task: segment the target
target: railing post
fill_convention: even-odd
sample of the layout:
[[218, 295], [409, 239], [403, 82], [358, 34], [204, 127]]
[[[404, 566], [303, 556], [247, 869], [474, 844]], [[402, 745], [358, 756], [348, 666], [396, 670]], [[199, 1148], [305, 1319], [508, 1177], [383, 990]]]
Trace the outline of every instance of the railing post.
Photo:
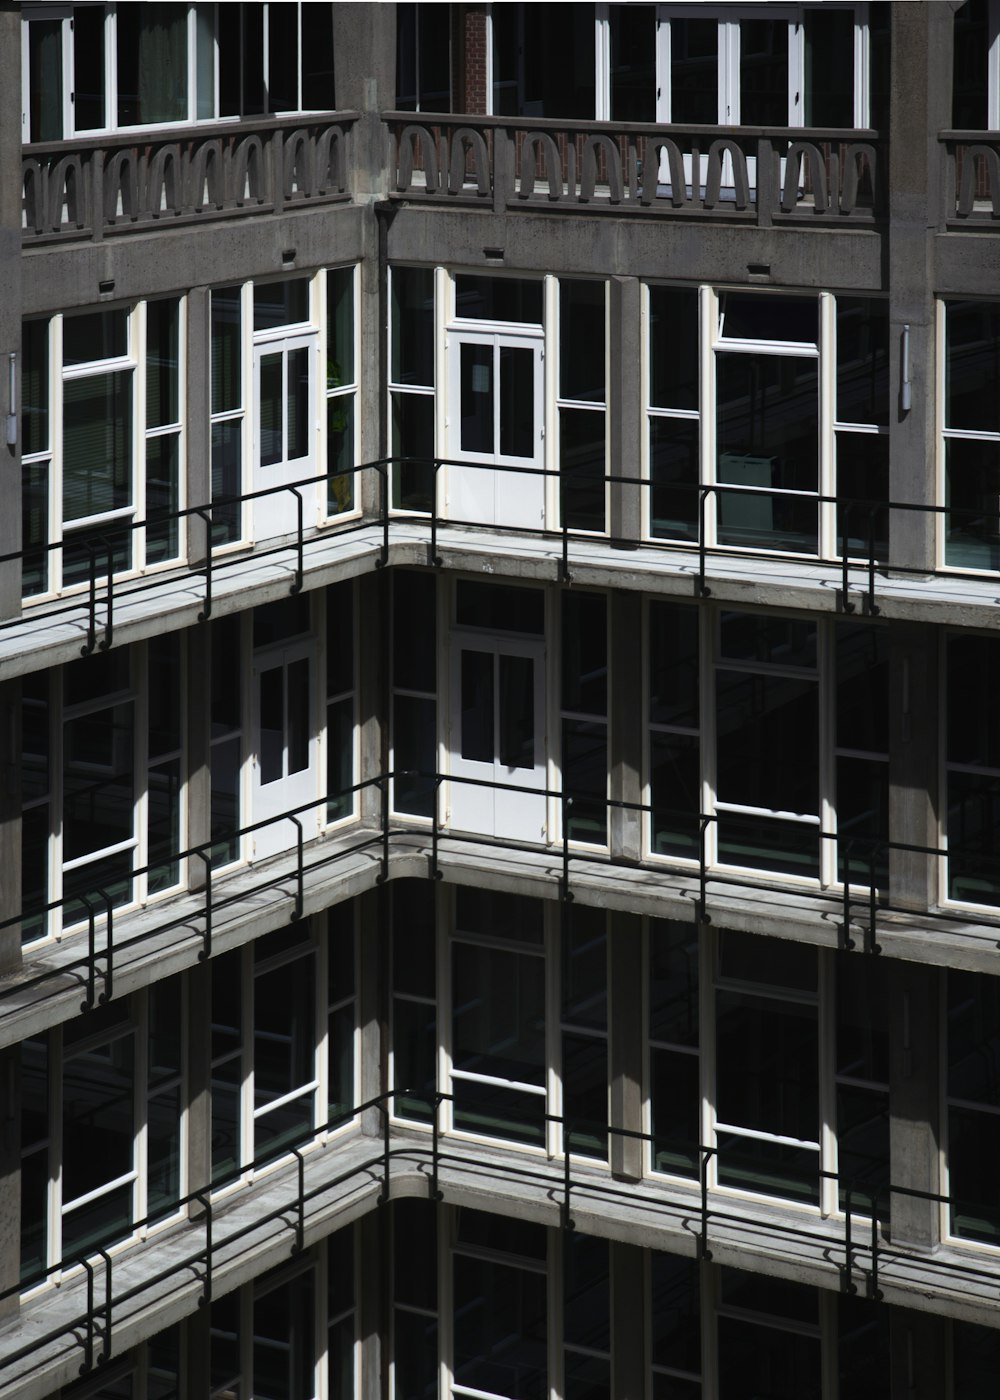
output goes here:
[[561, 1211], [561, 1221], [563, 1230], [568, 1232], [576, 1228], [570, 1212], [571, 1174], [570, 1162], [571, 1158], [570, 1140], [571, 1134], [569, 1128], [563, 1120], [564, 1173], [563, 1178], [563, 1199]]
[[562, 871], [560, 883], [560, 897], [563, 902], [569, 902], [573, 901], [573, 895], [569, 888], [569, 810], [573, 804], [573, 798], [564, 792], [562, 794]]
[[707, 1176], [708, 1178], [708, 1163], [715, 1149], [703, 1147], [699, 1149], [702, 1154], [700, 1168], [701, 1217], [697, 1253], [697, 1257], [702, 1260], [711, 1261], [712, 1257], [712, 1252], [708, 1246], [708, 1223], [709, 1217]]
[[389, 860], [389, 779], [387, 774], [381, 774], [376, 780], [381, 795], [381, 833], [382, 841], [381, 868], [379, 873], [376, 877], [376, 884], [384, 884], [388, 880]]
[[711, 595], [711, 589], [705, 584], [706, 566], [706, 504], [709, 493], [714, 490], [714, 486], [701, 486], [699, 490], [699, 537], [698, 572], [696, 578], [696, 593], [703, 598]]
[[878, 1284], [879, 1262], [879, 1239], [878, 1220], [876, 1206], [878, 1201], [871, 1199], [871, 1246], [872, 1266], [868, 1290], [868, 1297], [876, 1301], [881, 1301], [884, 1295]]
[[104, 977], [104, 989], [99, 1000], [103, 1003], [111, 1000], [113, 995], [113, 910], [112, 897], [102, 888], [95, 891], [105, 899], [107, 924], [106, 929], [106, 965]]
[[432, 1164], [431, 1183], [429, 1199], [436, 1202], [444, 1198], [439, 1186], [439, 1117], [441, 1104], [443, 1100], [441, 1093], [435, 1090], [432, 1120]]
[[438, 819], [440, 787], [444, 779], [444, 775], [435, 772], [434, 779], [434, 792], [432, 818], [431, 878], [436, 881], [442, 880], [443, 876], [439, 866], [439, 823]]
[[699, 895], [696, 907], [697, 922], [707, 924], [711, 923], [711, 916], [707, 910], [707, 832], [711, 817], [701, 813], [700, 818], [699, 884]]
[[111, 1356], [112, 1316], [112, 1261], [108, 1251], [99, 1247], [98, 1252], [105, 1266], [105, 1276], [104, 1325], [101, 1351], [97, 1358], [98, 1364], [108, 1361]]
[[379, 477], [382, 538], [380, 556], [376, 563], [376, 568], [383, 568], [387, 566], [389, 558], [389, 468], [387, 460], [374, 464]]
[[293, 1148], [293, 1152], [297, 1162], [297, 1212], [295, 1238], [291, 1250], [292, 1255], [303, 1252], [304, 1247], [304, 1155], [300, 1148]]
[[211, 848], [200, 847], [191, 852], [203, 861], [205, 872], [205, 908], [204, 945], [198, 956], [200, 961], [206, 961], [211, 957], [213, 928], [212, 923], [212, 879]]
[[302, 591], [304, 575], [304, 504], [300, 489], [292, 488], [296, 500], [297, 514], [297, 545], [295, 577], [290, 589], [290, 595], [296, 595]]
[[296, 878], [296, 897], [291, 918], [291, 922], [297, 922], [303, 917], [304, 903], [304, 834], [302, 821], [298, 817], [292, 816], [288, 818], [296, 828], [297, 863]]
[[[96, 645], [96, 551], [92, 541], [87, 540], [86, 544], [89, 556], [89, 613], [87, 643], [81, 648], [81, 656], [87, 656], [92, 653]], [[63, 552], [63, 574], [65, 574], [65, 546]]]
[[438, 529], [437, 488], [439, 467], [443, 464], [435, 458], [433, 466], [431, 505], [430, 564], [436, 568], [441, 568], [443, 561], [438, 552], [437, 541]]
[[853, 1180], [848, 1185], [846, 1192], [845, 1227], [845, 1261], [842, 1273], [842, 1291], [852, 1295], [857, 1294], [857, 1287], [853, 1281], [853, 1266], [852, 1215], [853, 1191]]
[[93, 1266], [87, 1258], [83, 1257], [79, 1261], [86, 1272], [86, 1337], [84, 1345], [84, 1360], [78, 1370], [81, 1375], [85, 1374], [94, 1368], [95, 1359], [94, 1272]]
[[866, 612], [868, 616], [875, 616], [879, 615], [880, 610], [875, 601], [875, 544], [874, 540], [875, 528], [874, 524], [876, 507], [872, 506], [869, 510], [868, 519], [868, 593], [866, 601]]
[[853, 950], [854, 944], [850, 934], [850, 909], [851, 905], [850, 890], [851, 868], [851, 856], [854, 846], [853, 840], [849, 840], [841, 846], [842, 868], [842, 901], [841, 948], [845, 951]]
[[107, 565], [107, 610], [105, 632], [105, 636], [99, 647], [103, 652], [111, 648], [113, 636], [114, 582], [114, 570], [113, 547], [110, 541], [106, 537], [101, 537], [106, 549]]
[[840, 507], [844, 510], [843, 523], [843, 529], [840, 533], [840, 539], [842, 574], [841, 594], [839, 604], [842, 611], [849, 614], [855, 612], [855, 605], [849, 600], [849, 552], [848, 548], [850, 516], [855, 504], [854, 500], [848, 500]]
[[877, 930], [876, 926], [877, 914], [876, 883], [876, 855], [878, 847], [873, 844], [870, 849], [869, 860], [869, 916], [868, 927], [865, 934], [865, 948], [867, 952], [875, 954], [881, 953], [881, 946], [877, 940]]
[[382, 1113], [383, 1123], [383, 1174], [377, 1204], [381, 1206], [388, 1203], [390, 1194], [390, 1120], [387, 1103], [384, 1098], [378, 1105]]
[[205, 1248], [206, 1267], [204, 1288], [198, 1300], [199, 1306], [208, 1306], [212, 1303], [213, 1291], [212, 1284], [214, 1263], [213, 1250], [213, 1220], [211, 1195], [207, 1192], [199, 1192], [194, 1194], [194, 1199], [203, 1207], [205, 1214], [206, 1243]]
[[212, 613], [213, 600], [212, 595], [213, 565], [212, 520], [210, 509], [198, 508], [195, 513], [206, 523], [205, 582], [205, 593], [203, 606], [198, 615], [198, 622], [208, 621]]
[[[95, 1006], [96, 980], [96, 933], [94, 908], [88, 895], [81, 894], [77, 897], [87, 910], [88, 920], [88, 967], [87, 994], [81, 1005], [81, 1011], [87, 1012]], [[61, 912], [65, 913], [65, 902]]]

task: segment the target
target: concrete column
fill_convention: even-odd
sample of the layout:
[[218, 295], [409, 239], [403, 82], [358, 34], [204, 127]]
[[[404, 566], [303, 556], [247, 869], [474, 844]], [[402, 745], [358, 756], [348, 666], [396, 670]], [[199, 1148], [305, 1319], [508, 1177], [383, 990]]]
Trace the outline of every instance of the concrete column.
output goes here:
[[640, 594], [627, 590], [613, 590], [610, 595], [608, 625], [608, 672], [610, 680], [610, 714], [609, 737], [610, 793], [612, 801], [633, 804], [631, 808], [611, 807], [610, 812], [611, 851], [615, 858], [636, 861], [641, 857], [642, 828], [641, 813], [637, 808], [642, 799], [642, 601]]
[[[642, 1130], [643, 1047], [642, 1042], [642, 925], [639, 916], [612, 910], [609, 914], [609, 952], [610, 1012], [609, 1061], [611, 1126], [637, 1132]], [[615, 1136], [611, 1139], [611, 1165], [613, 1174], [620, 1179], [637, 1180], [642, 1176], [642, 1145], [640, 1139]]]
[[[187, 405], [187, 429], [186, 500], [189, 507], [209, 504], [211, 500], [211, 335], [210, 292], [205, 286], [191, 289], [187, 298], [187, 364], [186, 383]], [[193, 564], [203, 563], [206, 557], [208, 536], [206, 524], [200, 517], [192, 515], [187, 518], [189, 560]]]
[[[358, 900], [359, 933], [358, 992], [359, 1020], [361, 1031], [360, 1070], [360, 1102], [366, 1102], [380, 1095], [387, 1085], [387, 1066], [383, 1048], [387, 1043], [383, 1032], [388, 1012], [389, 891], [383, 887], [361, 895]], [[384, 1123], [383, 1111], [374, 1108], [362, 1115], [362, 1131], [373, 1136], [381, 1135]]]
[[610, 1245], [611, 1298], [611, 1343], [612, 1393], [617, 1400], [643, 1400], [646, 1394], [645, 1379], [646, 1356], [644, 1279], [645, 1275], [643, 1251], [639, 1246], [612, 1241]]
[[[942, 1189], [939, 1168], [940, 1126], [940, 971], [937, 967], [893, 960], [888, 963], [891, 1042], [890, 1057], [890, 1182], [895, 1186], [936, 1194]], [[894, 1193], [891, 1199], [890, 1237], [894, 1245], [930, 1249], [940, 1241], [940, 1209], [937, 1203]]]
[[[641, 286], [638, 278], [614, 276], [610, 280], [609, 316], [610, 362], [610, 379], [608, 387], [610, 426], [610, 474], [638, 481], [640, 477], [643, 426], [640, 346], [641, 342]], [[640, 534], [642, 512], [641, 487], [618, 483], [611, 487], [611, 534], [618, 540], [638, 541]]]
[[[932, 0], [920, 5], [893, 5], [891, 20], [891, 60], [888, 263], [890, 298], [890, 500], [928, 505], [935, 504], [935, 241], [943, 215], [945, 159], [936, 134], [951, 125], [953, 5]], [[935, 564], [936, 517], [916, 511], [895, 511], [890, 517], [890, 563], [929, 572]], [[911, 407], [904, 408], [902, 366], [904, 335], [908, 326]]]
[[[892, 842], [934, 849], [940, 845], [938, 814], [938, 710], [939, 630], [922, 623], [893, 621], [890, 625], [889, 646], [890, 674], [890, 712], [894, 718], [890, 736], [889, 793], [889, 837]], [[938, 869], [936, 857], [914, 852], [890, 850], [890, 895], [893, 906], [923, 910], [938, 900]]]
[[[21, 307], [21, 26], [20, 6], [2, 0], [0, 7], [0, 453], [3, 486], [0, 490], [0, 557], [21, 551], [21, 468], [20, 451]], [[0, 565], [0, 619], [19, 616], [21, 608], [21, 564], [17, 560]], [[15, 401], [9, 401], [9, 356], [15, 354]], [[7, 443], [7, 423], [9, 414], [14, 413], [18, 439], [12, 446]]]
[[379, 7], [377, 23], [373, 23], [373, 11], [368, 3], [342, 3], [334, 6], [335, 96], [338, 110], [355, 110], [361, 114], [351, 131], [349, 139], [350, 157], [348, 167], [352, 193], [356, 201], [367, 202], [385, 195], [388, 186], [391, 145], [387, 128], [382, 124], [380, 114], [393, 108], [395, 103], [396, 33], [395, 7]]
[[890, 1310], [891, 1400], [936, 1400], [951, 1394], [948, 1358], [948, 1319], [923, 1311], [917, 1312], [894, 1306]]
[[[359, 630], [357, 686], [360, 718], [360, 767], [356, 780], [364, 783], [388, 771], [389, 597], [390, 571], [384, 569], [360, 576], [357, 581]], [[377, 825], [381, 818], [382, 797], [378, 787], [373, 784], [360, 792], [361, 817], [366, 823]]]
[[[15, 1045], [0, 1052], [0, 1293], [18, 1284], [20, 1273], [20, 1219], [21, 1201], [20, 1160], [20, 1120], [21, 1116], [19, 1047]], [[18, 1311], [17, 1294], [0, 1304], [0, 1317], [8, 1316]]]
[[185, 1319], [183, 1325], [184, 1348], [183, 1353], [183, 1378], [181, 1395], [192, 1398], [207, 1395], [210, 1390], [210, 1358], [211, 1352], [210, 1323], [211, 1313], [209, 1307], [202, 1306]]
[[[22, 846], [21, 813], [21, 683], [18, 678], [0, 684], [0, 873], [0, 924], [20, 915], [22, 902], [21, 861]], [[0, 930], [0, 971], [6, 972], [21, 965], [20, 925], [15, 924]]]

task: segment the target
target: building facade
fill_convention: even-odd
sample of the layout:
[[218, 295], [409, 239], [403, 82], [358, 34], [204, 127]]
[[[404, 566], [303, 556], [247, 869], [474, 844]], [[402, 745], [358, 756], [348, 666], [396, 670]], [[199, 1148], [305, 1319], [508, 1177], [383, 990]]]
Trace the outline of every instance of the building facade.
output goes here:
[[736, 4], [16, 4], [0, 0], [0, 750], [0, 1387], [13, 1397], [617, 1400], [980, 1400], [1000, 1372], [1000, 716], [1000, 517], [1000, 5], [996, 2]]

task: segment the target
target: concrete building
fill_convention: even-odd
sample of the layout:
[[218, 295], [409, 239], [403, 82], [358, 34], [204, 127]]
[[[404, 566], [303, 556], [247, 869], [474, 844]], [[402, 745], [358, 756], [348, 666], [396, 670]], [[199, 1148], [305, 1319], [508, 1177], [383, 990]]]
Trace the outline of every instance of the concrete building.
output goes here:
[[1000, 1373], [1000, 378], [1000, 10], [997, 2], [721, 5], [15, 4], [0, 0], [0, 1099], [0, 1390], [4, 1396], [580, 1400], [979, 1400]]

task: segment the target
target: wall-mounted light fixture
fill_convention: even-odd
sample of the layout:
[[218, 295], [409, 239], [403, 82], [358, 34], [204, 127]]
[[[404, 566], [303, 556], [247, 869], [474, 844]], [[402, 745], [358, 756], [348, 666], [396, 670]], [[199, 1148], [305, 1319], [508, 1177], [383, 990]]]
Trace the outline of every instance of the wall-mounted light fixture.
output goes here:
[[901, 409], [904, 413], [910, 411], [912, 404], [912, 388], [910, 378], [910, 324], [904, 324], [902, 331], [901, 360]]
[[10, 352], [8, 370], [8, 406], [9, 410], [6, 419], [6, 429], [5, 436], [6, 444], [11, 447], [15, 446], [17, 441], [16, 386], [16, 352]]

